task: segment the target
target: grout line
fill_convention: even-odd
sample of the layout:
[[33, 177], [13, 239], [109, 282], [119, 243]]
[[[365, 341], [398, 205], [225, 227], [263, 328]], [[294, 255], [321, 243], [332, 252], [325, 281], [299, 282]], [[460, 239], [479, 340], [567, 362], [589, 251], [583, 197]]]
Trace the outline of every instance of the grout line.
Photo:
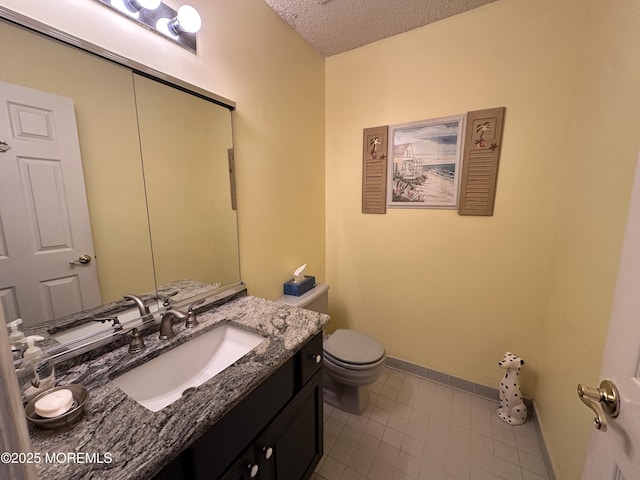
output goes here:
[[[416, 364], [392, 357], [387, 356], [385, 366], [406, 373], [415, 375], [450, 387], [494, 401], [500, 402], [499, 394], [499, 390], [453, 376]], [[545, 443], [534, 402], [526, 398], [523, 399], [530, 413], [529, 418], [534, 425], [538, 442], [542, 453], [542, 460], [547, 474], [548, 480], [556, 480], [555, 474], [548, 450]]]
[[500, 401], [499, 393], [498, 389], [479, 384], [457, 377], [450, 375], [422, 366], [396, 358], [387, 356], [385, 364], [388, 367], [419, 376], [426, 379], [449, 386], [453, 388], [477, 395], [493, 401]]
[[555, 472], [551, 460], [544, 438], [543, 432], [539, 420], [539, 416], [534, 402], [528, 399], [524, 399], [525, 403], [530, 410], [531, 414], [531, 419], [535, 426], [539, 446], [541, 450], [543, 463], [549, 480], [556, 480]]

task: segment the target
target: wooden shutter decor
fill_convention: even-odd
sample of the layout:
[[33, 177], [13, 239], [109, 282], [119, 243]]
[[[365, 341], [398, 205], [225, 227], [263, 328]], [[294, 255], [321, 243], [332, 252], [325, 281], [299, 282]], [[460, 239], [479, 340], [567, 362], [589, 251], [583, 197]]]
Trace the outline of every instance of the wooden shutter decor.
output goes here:
[[365, 128], [363, 131], [363, 168], [362, 191], [362, 213], [385, 214], [386, 210], [387, 149], [388, 143], [388, 126], [380, 126], [382, 127]]
[[460, 191], [460, 197], [458, 213], [464, 215], [491, 216], [493, 213], [504, 118], [506, 107], [474, 111], [467, 114], [467, 120]]

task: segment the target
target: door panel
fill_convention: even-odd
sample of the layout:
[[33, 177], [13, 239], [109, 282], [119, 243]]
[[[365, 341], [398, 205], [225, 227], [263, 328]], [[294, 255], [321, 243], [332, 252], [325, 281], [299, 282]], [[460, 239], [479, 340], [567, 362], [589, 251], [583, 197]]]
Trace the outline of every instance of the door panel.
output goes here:
[[27, 325], [100, 305], [101, 301], [95, 262], [80, 265], [69, 263], [83, 254], [94, 255], [81, 159], [73, 103], [70, 99], [0, 81], [0, 139], [8, 143], [12, 149], [0, 154], [0, 232], [1, 236], [0, 275], [0, 294], [8, 314], [8, 320], [21, 316]]
[[31, 240], [34, 246], [34, 254], [45, 254], [54, 249], [72, 249], [71, 227], [64, 189], [61, 161], [54, 159], [18, 158], [24, 198], [32, 225]]
[[82, 295], [80, 282], [77, 275], [72, 275], [67, 277], [63, 277], [41, 282], [41, 290], [43, 302], [43, 306], [49, 318], [57, 318], [68, 313], [82, 310]]
[[54, 119], [53, 112], [46, 108], [41, 108], [31, 105], [24, 105], [8, 101], [7, 103], [11, 125], [14, 133], [14, 137], [18, 139], [41, 141], [56, 142], [56, 137], [54, 127]]

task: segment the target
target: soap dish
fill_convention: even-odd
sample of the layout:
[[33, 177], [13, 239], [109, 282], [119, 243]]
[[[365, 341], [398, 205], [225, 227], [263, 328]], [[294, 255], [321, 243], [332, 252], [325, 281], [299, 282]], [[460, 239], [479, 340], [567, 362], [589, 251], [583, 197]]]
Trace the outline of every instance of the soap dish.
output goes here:
[[[47, 390], [39, 394], [30, 401], [25, 408], [25, 413], [27, 420], [34, 424], [38, 428], [50, 430], [73, 424], [80, 419], [84, 412], [88, 398], [88, 392], [86, 388], [80, 385], [73, 384], [55, 387]], [[38, 400], [51, 393], [63, 389], [67, 389], [72, 392], [73, 402], [70, 408], [64, 413], [58, 416], [50, 418], [42, 417], [35, 412], [35, 404]]]

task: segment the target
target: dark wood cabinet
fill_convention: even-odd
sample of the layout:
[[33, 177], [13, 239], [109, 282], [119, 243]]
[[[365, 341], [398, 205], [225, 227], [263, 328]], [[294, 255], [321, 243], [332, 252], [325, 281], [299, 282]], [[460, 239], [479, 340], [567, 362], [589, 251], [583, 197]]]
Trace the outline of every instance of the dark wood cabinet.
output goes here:
[[309, 478], [322, 455], [323, 436], [322, 425], [322, 371], [313, 376], [305, 386], [260, 436], [256, 443], [256, 452], [259, 456], [260, 479], [297, 480]]
[[219, 480], [245, 480], [262, 478], [260, 474], [259, 466], [255, 459], [254, 445], [252, 445], [244, 451], [228, 470]]
[[322, 455], [322, 372], [318, 372], [295, 397], [273, 420], [240, 456], [222, 478], [222, 480], [242, 480], [249, 479], [272, 480], [299, 480], [309, 478]]
[[296, 355], [270, 376], [199, 439], [153, 479], [234, 480], [256, 479], [265, 480], [303, 480], [309, 478], [323, 454], [322, 334], [318, 334], [298, 351]]

